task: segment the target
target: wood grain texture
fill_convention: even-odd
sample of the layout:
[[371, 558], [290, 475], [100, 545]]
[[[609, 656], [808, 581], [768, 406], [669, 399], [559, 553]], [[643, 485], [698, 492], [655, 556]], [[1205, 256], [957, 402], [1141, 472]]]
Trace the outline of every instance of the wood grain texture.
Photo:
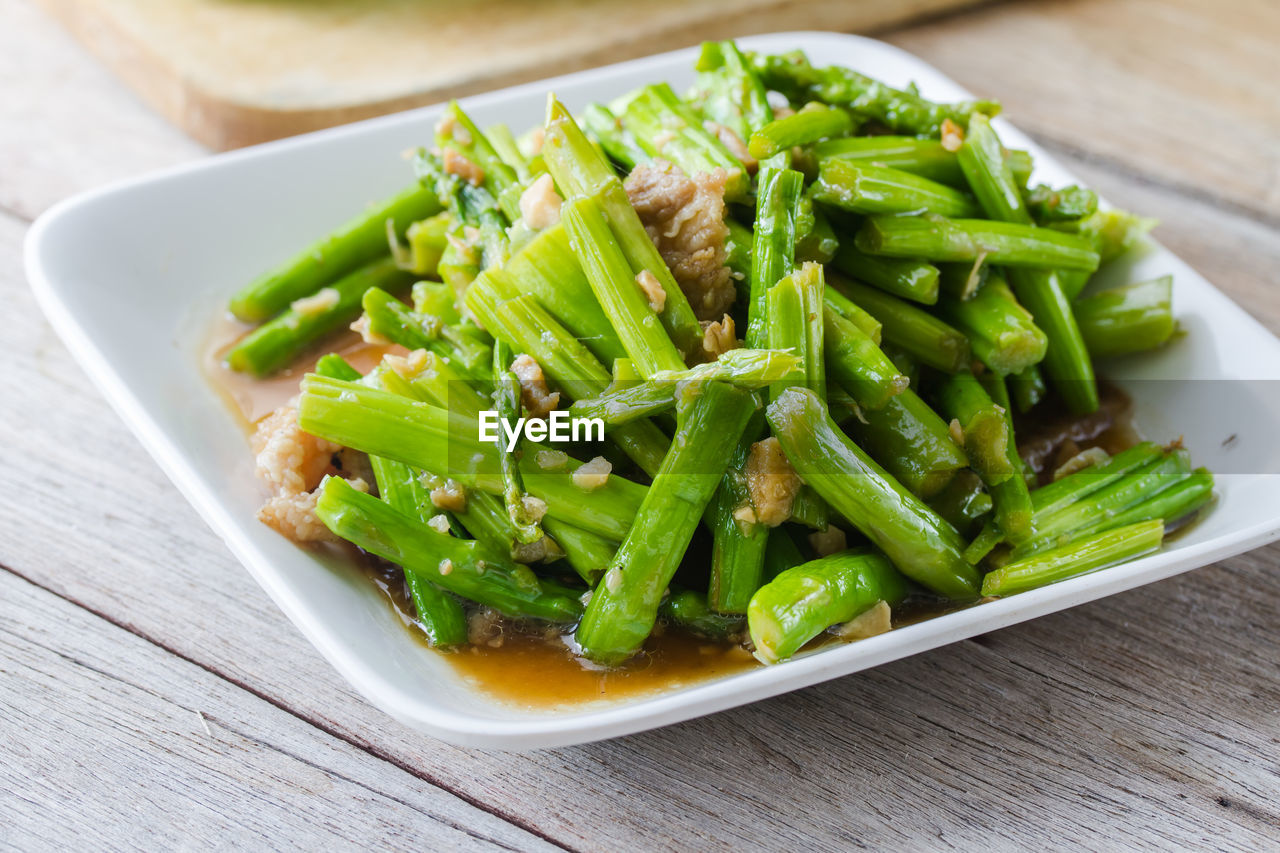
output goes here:
[[[859, 845], [913, 849], [1265, 849], [1280, 824], [1280, 709], [1274, 653], [1280, 629], [1280, 545], [1165, 582], [732, 712], [606, 743], [516, 756], [460, 749], [425, 738], [386, 718], [355, 695], [285, 619], [190, 509], [100, 398], [40, 317], [18, 267], [24, 223], [62, 194], [198, 153], [74, 52], [67, 40], [33, 22], [22, 36], [0, 27], [0, 80], [23, 78], [30, 94], [0, 101], [0, 158], [24, 151], [29, 168], [0, 170], [0, 203], [19, 216], [0, 215], [0, 354], [0, 438], [7, 452], [0, 474], [0, 744], [0, 845], [49, 836], [124, 847], [138, 825], [180, 833], [188, 820], [194, 837], [250, 839], [270, 819], [280, 846], [348, 839], [341, 827], [383, 826], [387, 843], [471, 842], [439, 824], [449, 815], [475, 834], [523, 849], [547, 839], [575, 849], [847, 849]], [[1279, 331], [1280, 301], [1271, 285], [1280, 260], [1280, 233], [1214, 197], [1212, 175], [1186, 171], [1195, 193], [1132, 177], [1111, 158], [1081, 159], [1067, 146], [1063, 160], [1115, 202], [1161, 216], [1163, 241]], [[60, 804], [98, 783], [119, 801], [91, 811]], [[84, 132], [84, 114], [112, 124], [89, 145], [66, 141]], [[41, 94], [86, 102], [35, 109]], [[0, 0], [0, 17], [26, 14], [16, 0]], [[206, 712], [216, 741], [208, 743], [193, 709]], [[74, 749], [101, 745], [99, 765]]]
[[1108, 161], [1135, 176], [1194, 195], [1232, 205], [1274, 227], [1280, 225], [1280, 102], [1276, 87], [1280, 74], [1280, 4], [1265, 0], [1038, 0], [974, 10], [971, 14], [890, 34], [886, 39], [929, 60], [971, 90], [1001, 100], [1008, 118], [1025, 131], [1094, 160]]
[[300, 725], [293, 715], [7, 572], [0, 572], [0, 722], [6, 733], [6, 760], [0, 763], [0, 844], [20, 849], [84, 849], [269, 848], [281, 845], [319, 848], [369, 846], [399, 850], [442, 849], [551, 850], [555, 847], [435, 787], [421, 786], [415, 778], [312, 726]]
[[716, 39], [787, 29], [869, 30], [972, 4], [975, 0], [744, 0], [729, 7], [719, 0], [552, 0], [477, 0], [461, 3], [427, 3], [416, 0], [337, 0], [309, 3], [208, 0], [38, 0], [150, 104], [201, 142], [222, 150], [465, 95]]

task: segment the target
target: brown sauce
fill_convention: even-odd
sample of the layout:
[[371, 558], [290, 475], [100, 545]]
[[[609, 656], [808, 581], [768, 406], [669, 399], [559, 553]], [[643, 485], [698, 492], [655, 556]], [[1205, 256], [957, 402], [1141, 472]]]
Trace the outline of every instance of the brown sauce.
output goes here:
[[[620, 668], [597, 668], [576, 656], [557, 633], [515, 623], [503, 624], [500, 645], [473, 645], [441, 652], [462, 679], [502, 703], [528, 708], [553, 709], [660, 694], [763, 666], [741, 645], [712, 641], [663, 626], [648, 639], [640, 655]], [[211, 331], [203, 355], [203, 367], [208, 380], [249, 431], [258, 420], [296, 396], [300, 379], [323, 353], [338, 352], [363, 373], [374, 367], [387, 352], [403, 352], [398, 347], [369, 346], [352, 332], [332, 340], [293, 367], [267, 380], [258, 380], [232, 371], [223, 364], [223, 355], [250, 328], [224, 316]], [[1103, 384], [1100, 413], [1080, 420], [1042, 404], [1033, 418], [1019, 419], [1018, 433], [1027, 437], [1020, 445], [1025, 459], [1044, 478], [1049, 478], [1062, 457], [1096, 445], [1114, 454], [1140, 441], [1127, 395], [1114, 386]], [[426, 652], [431, 647], [417, 622], [401, 570], [353, 548], [342, 548], [384, 594], [389, 606]], [[893, 610], [894, 629], [970, 607], [981, 602], [958, 603], [917, 595]], [[806, 652], [844, 642], [826, 631], [804, 647]]]
[[331, 352], [340, 354], [362, 373], [372, 369], [388, 353], [404, 354], [401, 347], [366, 344], [355, 332], [346, 332], [325, 341], [323, 345], [302, 358], [294, 365], [269, 378], [259, 379], [230, 369], [224, 362], [225, 353], [253, 328], [227, 315], [220, 316], [210, 330], [202, 351], [201, 366], [209, 384], [222, 396], [230, 411], [238, 416], [246, 433], [266, 415], [287, 403], [298, 394], [298, 385], [304, 375], [312, 370], [320, 357]]

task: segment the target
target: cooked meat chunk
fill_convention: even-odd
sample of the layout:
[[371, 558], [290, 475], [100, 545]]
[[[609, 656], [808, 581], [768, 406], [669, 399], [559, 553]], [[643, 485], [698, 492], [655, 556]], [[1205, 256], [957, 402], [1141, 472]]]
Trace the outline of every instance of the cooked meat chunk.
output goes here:
[[259, 422], [251, 443], [256, 456], [257, 473], [277, 495], [294, 495], [314, 489], [331, 465], [332, 455], [339, 450], [339, 446], [304, 432], [298, 424], [297, 411], [293, 406], [285, 406], [276, 410]]
[[785, 522], [791, 515], [793, 501], [802, 484], [801, 479], [785, 455], [778, 440], [773, 436], [752, 444], [745, 468], [749, 498], [758, 522], [773, 527]]
[[302, 492], [289, 495], [279, 495], [268, 498], [258, 511], [258, 519], [284, 536], [296, 542], [337, 541], [337, 539], [317, 517], [315, 511], [318, 494], [314, 492]]
[[337, 541], [316, 516], [317, 487], [325, 475], [342, 475], [364, 492], [368, 487], [362, 476], [368, 474], [368, 459], [364, 455], [306, 433], [299, 427], [296, 408], [289, 404], [276, 410], [259, 422], [251, 442], [256, 457], [257, 473], [273, 491], [258, 512], [259, 520], [296, 542]]
[[717, 319], [733, 304], [735, 292], [725, 260], [728, 229], [724, 222], [725, 211], [724, 192], [729, 173], [718, 169], [689, 176], [668, 162], [659, 159], [637, 167], [625, 181], [626, 191], [643, 224], [691, 305], [696, 316], [703, 321]]
[[559, 403], [559, 392], [551, 392], [548, 387], [541, 367], [531, 356], [521, 353], [512, 361], [511, 370], [520, 381], [522, 403], [531, 418], [545, 418], [549, 413], [557, 408]]

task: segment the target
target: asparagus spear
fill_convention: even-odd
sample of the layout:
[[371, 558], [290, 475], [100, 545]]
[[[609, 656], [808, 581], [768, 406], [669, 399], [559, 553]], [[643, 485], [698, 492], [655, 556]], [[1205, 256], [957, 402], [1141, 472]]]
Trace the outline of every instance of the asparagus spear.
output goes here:
[[629, 171], [638, 164], [649, 160], [649, 155], [636, 141], [633, 133], [622, 125], [621, 121], [606, 107], [600, 104], [593, 103], [586, 106], [581, 115], [583, 127], [600, 146], [611, 159]]
[[349, 381], [357, 381], [363, 375], [340, 355], [335, 353], [330, 353], [317, 360], [314, 370], [318, 375]]
[[774, 119], [765, 88], [735, 43], [731, 41], [703, 42], [701, 53], [695, 67], [699, 74], [694, 90], [702, 113], [712, 120], [730, 129], [742, 140], [747, 140], [753, 132], [763, 127]]
[[812, 187], [802, 195], [801, 208], [804, 213], [802, 220], [798, 223], [795, 256], [797, 261], [811, 261], [825, 264], [831, 261], [839, 247], [839, 240], [826, 213], [813, 202]]
[[823, 295], [825, 288], [822, 265], [814, 263], [806, 263], [797, 271], [778, 282], [768, 293], [769, 322], [768, 329], [770, 347], [775, 350], [792, 353], [798, 356], [802, 376], [779, 380], [772, 384], [770, 394], [775, 399], [786, 388], [796, 384], [804, 385], [825, 398], [824, 339]]
[[[709, 595], [710, 606], [719, 611], [742, 613], [762, 578], [765, 553], [770, 534], [768, 526], [757, 523], [740, 524], [733, 513], [748, 500], [743, 472], [752, 444], [761, 437], [765, 427], [763, 414], [759, 413], [747, 424], [713, 504], [710, 523], [713, 534], [712, 568]], [[745, 339], [747, 347], [768, 346], [775, 328], [769, 313], [769, 291], [794, 270], [798, 220], [801, 215], [803, 177], [799, 172], [766, 162], [759, 170], [757, 181], [756, 213], [749, 272], [748, 324]]]
[[514, 170], [518, 182], [527, 182], [533, 175], [529, 160], [520, 149], [514, 134], [506, 124], [498, 123], [485, 129], [484, 135], [503, 163]]
[[896, 606], [906, 595], [910, 584], [883, 556], [868, 549], [855, 549], [834, 554], [786, 570], [759, 590], [752, 599], [748, 614], [749, 628], [756, 656], [765, 663], [772, 664], [790, 658], [805, 644], [832, 625], [849, 621], [882, 600]]
[[977, 216], [979, 209], [972, 197], [947, 185], [901, 170], [842, 159], [830, 159], [823, 162], [813, 190], [815, 200], [850, 212], [866, 214], [894, 214], [927, 212], [943, 216], [962, 218]]
[[1026, 480], [1023, 475], [1025, 467], [1018, 453], [1015, 439], [1011, 400], [1006, 381], [998, 374], [988, 373], [981, 377], [980, 382], [989, 395], [994, 404], [1001, 408], [1006, 427], [1004, 452], [1013, 475], [990, 487], [995, 510], [995, 519], [1007, 540], [1013, 544], [1019, 544], [1031, 536], [1034, 511]]
[[487, 379], [492, 367], [487, 363], [491, 356], [490, 349], [457, 326], [446, 326], [436, 317], [418, 314], [386, 291], [372, 286], [363, 293], [362, 305], [369, 322], [369, 332], [411, 350], [425, 349], [447, 360], [456, 371], [469, 379]]
[[832, 379], [850, 393], [860, 408], [872, 410], [882, 408], [890, 398], [908, 389], [909, 381], [866, 334], [829, 307], [824, 307], [824, 349], [827, 371]]
[[[518, 442], [511, 449], [499, 439], [497, 443], [499, 463], [503, 486], [502, 496], [506, 510], [512, 521], [518, 542], [529, 544], [543, 537], [543, 533], [536, 518], [529, 513], [525, 500], [526, 496], [518, 459], [523, 454]], [[515, 423], [521, 416], [520, 382], [511, 369], [513, 355], [508, 345], [500, 340], [495, 343], [493, 351], [493, 365], [494, 385], [493, 400], [499, 419], [508, 423]]]
[[834, 287], [826, 287], [824, 294], [824, 306], [829, 308], [861, 330], [877, 345], [881, 345], [883, 338], [883, 325], [865, 309], [855, 303]]
[[1012, 557], [1016, 560], [1056, 546], [1065, 540], [1111, 528], [1114, 517], [1166, 489], [1186, 479], [1190, 473], [1189, 457], [1185, 450], [1175, 450], [1162, 456], [1106, 487], [1095, 491], [1056, 512], [1037, 511], [1033, 519], [1034, 535], [1015, 549]]
[[778, 55], [759, 55], [754, 58], [755, 67], [765, 85], [786, 95], [793, 103], [814, 100], [845, 107], [856, 113], [876, 120], [892, 131], [919, 136], [937, 136], [944, 120], [948, 119], [964, 127], [974, 112], [993, 116], [999, 112], [999, 104], [989, 101], [977, 101], [952, 104], [940, 104], [929, 101], [912, 91], [898, 90], [852, 70], [835, 66], [815, 69], [801, 51]]
[[1033, 366], [1043, 360], [1048, 344], [1046, 336], [1035, 323], [1030, 313], [1019, 304], [1003, 277], [993, 274], [985, 287], [969, 300], [960, 300], [949, 296], [941, 299], [938, 308], [940, 315], [968, 338], [974, 355], [989, 369], [1001, 375], [1018, 372]]
[[444, 116], [436, 128], [436, 145], [442, 149], [452, 149], [468, 159], [482, 170], [484, 186], [497, 202], [508, 222], [514, 222], [520, 218], [519, 199], [521, 189], [515, 169], [504, 161], [486, 136], [454, 99], [446, 107]]
[[406, 245], [401, 243], [393, 224], [387, 235], [391, 253], [401, 268], [416, 275], [433, 276], [437, 274], [440, 260], [447, 242], [447, 234], [452, 230], [452, 215], [446, 210], [428, 218], [411, 224], [404, 233]]
[[889, 256], [947, 262], [972, 262], [982, 259], [997, 265], [1043, 269], [1075, 269], [1090, 272], [1097, 268], [1099, 256], [1083, 238], [1050, 229], [1020, 224], [983, 220], [961, 219], [952, 220], [934, 216], [869, 216], [856, 236], [855, 245], [864, 252]]
[[1023, 592], [1120, 563], [1157, 550], [1163, 541], [1164, 523], [1157, 519], [1106, 531], [1006, 565], [988, 574], [983, 581], [982, 590], [983, 596], [1005, 596]]
[[840, 245], [834, 258], [835, 267], [845, 274], [901, 298], [928, 305], [935, 304], [939, 298], [940, 278], [939, 268], [923, 261], [875, 256], [862, 252], [851, 242], [846, 241]]
[[371, 263], [344, 276], [317, 294], [297, 302], [282, 314], [255, 329], [235, 344], [225, 355], [226, 364], [234, 370], [260, 377], [265, 377], [289, 365], [309, 348], [328, 335], [350, 324], [360, 314], [361, 300], [366, 292], [374, 288], [384, 288], [396, 292], [406, 291], [413, 279], [397, 267], [393, 259], [388, 257]]
[[820, 164], [830, 160], [844, 160], [856, 163], [868, 163], [897, 169], [955, 187], [966, 187], [965, 180], [954, 152], [946, 150], [938, 140], [921, 139], [913, 136], [892, 136], [884, 135], [832, 139], [816, 144], [813, 151]]
[[702, 339], [701, 330], [688, 302], [643, 226], [614, 170], [598, 153], [580, 129], [567, 109], [552, 96], [549, 100], [542, 155], [557, 185], [569, 198], [597, 196], [610, 228], [631, 268], [633, 277], [646, 271], [655, 277], [665, 294], [665, 304], [661, 312], [662, 323], [681, 352], [692, 352]]
[[387, 254], [388, 219], [396, 235], [402, 235], [412, 223], [438, 213], [443, 207], [432, 189], [415, 184], [368, 210], [299, 253], [287, 262], [250, 283], [232, 297], [229, 308], [236, 317], [245, 322], [262, 322], [287, 309], [294, 301], [312, 295], [324, 287], [373, 262]]
[[1160, 491], [1138, 504], [1110, 518], [1105, 526], [1097, 526], [1094, 530], [1107, 529], [1159, 518], [1168, 527], [1186, 518], [1198, 510], [1212, 499], [1214, 480], [1213, 476], [1206, 468], [1198, 468], [1186, 478]]
[[1026, 203], [1032, 218], [1038, 223], [1043, 224], [1076, 220], [1092, 215], [1097, 209], [1098, 199], [1094, 191], [1077, 186], [1072, 186], [1056, 189], [1041, 184], [1026, 193]]
[[611, 565], [596, 588], [574, 635], [585, 656], [606, 665], [618, 663], [633, 655], [652, 630], [662, 596], [725, 469], [756, 403], [750, 393], [717, 382], [706, 385], [688, 408], [668, 454]]
[[[389, 457], [496, 495], [503, 489], [494, 446], [480, 440], [476, 422], [456, 413], [360, 385], [311, 375], [303, 379], [299, 408], [299, 423], [306, 432], [367, 453]], [[605, 537], [619, 540], [624, 536], [645, 493], [644, 487], [613, 474], [584, 501], [584, 491], [572, 482], [571, 475], [582, 463], [569, 457], [562, 471], [544, 471], [533, 460], [521, 459], [521, 471], [528, 493], [548, 503], [548, 514]]]
[[922, 498], [929, 498], [945, 487], [968, 461], [963, 451], [952, 439], [947, 424], [910, 388], [889, 399], [881, 410], [861, 410], [858, 416], [846, 422], [846, 428], [862, 448], [913, 494]]
[[[1069, 408], [1080, 414], [1096, 410], [1099, 401], [1092, 364], [1055, 268], [1090, 271], [1080, 266], [1059, 263], [1042, 265], [1040, 270], [1014, 269], [1009, 270], [1010, 282], [1020, 301], [1029, 311], [1047, 338], [1045, 369], [1058, 388]], [[958, 156], [970, 184], [989, 217], [1023, 228], [1034, 227], [1020, 192], [1004, 159], [999, 140], [987, 121], [975, 117]], [[1007, 260], [998, 260], [994, 251], [988, 258], [993, 263], [1012, 264]], [[1096, 259], [1098, 255], [1090, 248], [1088, 253]]]
[[1157, 279], [1103, 291], [1074, 301], [1073, 310], [1089, 353], [1096, 358], [1106, 358], [1156, 348], [1168, 342], [1174, 333], [1176, 325], [1172, 312], [1172, 276], [1164, 276]]
[[805, 562], [806, 558], [793, 537], [790, 525], [784, 525], [773, 529], [765, 554], [763, 570], [763, 578], [766, 582], [775, 578], [784, 571]]
[[1047, 386], [1038, 365], [1033, 364], [1016, 373], [1010, 374], [1006, 379], [1007, 384], [1011, 398], [1019, 413], [1025, 414], [1037, 405], [1047, 394]]
[[603, 308], [628, 355], [643, 375], [648, 376], [662, 370], [678, 370], [684, 367], [683, 359], [658, 318], [662, 306], [654, 306], [639, 284], [619, 245], [614, 239], [599, 201], [593, 198], [580, 198], [565, 204], [563, 211], [564, 221], [573, 245], [597, 299]]
[[807, 389], [791, 388], [769, 406], [767, 417], [787, 456], [802, 478], [836, 511], [882, 549], [899, 570], [938, 593], [953, 598], [967, 598], [976, 594], [979, 578], [962, 556], [963, 543], [955, 530], [895, 480], [835, 426], [820, 398]]
[[625, 105], [615, 110], [626, 128], [631, 131], [638, 145], [651, 157], [660, 157], [679, 166], [687, 175], [721, 168], [730, 173], [725, 190], [727, 200], [742, 200], [749, 190], [749, 180], [745, 167], [722, 142], [705, 128], [687, 104], [680, 100], [666, 83], [648, 85], [626, 98]]
[[991, 267], [984, 259], [973, 263], [944, 263], [938, 265], [939, 290], [954, 299], [966, 301], [976, 296], [991, 276]]
[[[419, 625], [433, 647], [442, 647], [466, 643], [468, 635], [466, 617], [459, 602], [441, 589], [414, 572], [405, 571], [405, 580], [414, 603]], [[382, 457], [372, 456], [370, 460], [380, 497], [393, 508], [407, 516], [427, 523], [434, 513], [429, 496], [416, 471], [408, 466]], [[361, 374], [338, 354], [329, 354], [317, 361], [316, 370], [318, 375], [349, 381], [360, 380]]]
[[[1049, 227], [1081, 236], [1098, 252], [1103, 263], [1113, 260], [1137, 245], [1157, 225], [1157, 220], [1143, 217], [1122, 210], [1110, 209], [1098, 211], [1082, 219], [1048, 223]], [[1088, 274], [1081, 272], [1070, 272], [1059, 275], [1062, 290], [1068, 300], [1073, 300], [1084, 290], [1090, 279]]]
[[652, 416], [675, 407], [683, 389], [708, 381], [724, 381], [749, 389], [758, 389], [779, 381], [804, 378], [799, 356], [773, 350], [736, 349], [723, 354], [719, 359], [679, 371], [661, 372], [642, 382], [618, 384], [599, 396], [574, 403], [570, 414], [582, 418], [600, 418], [608, 424], [624, 424], [639, 418]]
[[413, 309], [416, 313], [438, 317], [444, 324], [455, 324], [462, 321], [455, 299], [456, 295], [449, 286], [442, 282], [424, 280], [415, 282], [410, 293]]
[[663, 601], [659, 608], [659, 616], [666, 623], [698, 636], [726, 642], [741, 634], [746, 620], [740, 615], [718, 613], [712, 610], [705, 595], [693, 590], [681, 590], [674, 592]]
[[1146, 466], [1162, 456], [1163, 450], [1155, 442], [1144, 441], [1113, 456], [1100, 466], [1086, 468], [1061, 478], [1030, 493], [1036, 514], [1043, 517], [1053, 514], [1093, 493], [1102, 489]]
[[909, 303], [880, 290], [833, 277], [830, 285], [873, 315], [882, 324], [884, 341], [901, 348], [923, 363], [947, 372], [955, 372], [969, 365], [970, 357], [970, 345], [964, 334], [936, 317]]
[[962, 535], [967, 535], [979, 521], [990, 515], [994, 504], [991, 494], [985, 489], [982, 481], [974, 471], [962, 471], [941, 491], [927, 501], [928, 505]]
[[970, 465], [990, 487], [1001, 483], [1015, 475], [1015, 468], [1006, 452], [1009, 442], [1009, 428], [1002, 408], [996, 405], [972, 373], [960, 372], [940, 380], [935, 390], [935, 395], [941, 414], [959, 422], [963, 437], [963, 446]]
[[[491, 271], [480, 278], [468, 291], [466, 298], [469, 309], [501, 339], [533, 357], [562, 394], [570, 398], [593, 397], [603, 392], [609, 381], [608, 371], [532, 297], [526, 294], [501, 303], [494, 298], [491, 283], [506, 279], [501, 271]], [[656, 471], [667, 448], [666, 437], [652, 424], [636, 421], [622, 426], [612, 432], [611, 439], [648, 474]]]
[[612, 560], [617, 548], [617, 542], [603, 537], [552, 517], [545, 517], [542, 522], [544, 528], [564, 551], [568, 562], [583, 580], [594, 587]]
[[758, 160], [766, 159], [795, 146], [809, 145], [823, 139], [845, 136], [853, 132], [859, 124], [850, 113], [843, 109], [812, 102], [790, 116], [774, 120], [751, 133], [748, 148], [750, 155]]
[[767, 293], [778, 281], [793, 272], [796, 231], [796, 218], [803, 182], [803, 176], [794, 170], [765, 167], [760, 170], [758, 177], [756, 216], [751, 262], [749, 320], [745, 341], [747, 347], [758, 348], [768, 343], [768, 316]]
[[745, 468], [754, 439], [760, 437], [764, 430], [763, 410], [757, 410], [748, 421], [707, 513], [707, 521], [713, 536], [709, 583], [707, 597], [709, 606], [721, 614], [744, 614], [751, 598], [763, 581], [768, 543], [773, 538], [772, 529], [763, 523], [740, 521], [734, 514], [740, 507], [749, 506], [750, 498], [746, 486]]
[[563, 624], [575, 622], [582, 610], [579, 599], [560, 590], [557, 586], [540, 581], [528, 567], [513, 565], [474, 542], [439, 533], [426, 524], [402, 514], [381, 500], [361, 492], [341, 478], [328, 477], [322, 485], [315, 514], [336, 535], [369, 552], [404, 567], [405, 571], [468, 599], [513, 617], [538, 619]]
[[[405, 580], [414, 603], [419, 624], [433, 647], [441, 647], [466, 643], [468, 636], [466, 616], [459, 602], [445, 591], [418, 572], [405, 569]], [[407, 517], [426, 523], [433, 514], [429, 496], [419, 480], [417, 471], [402, 463], [373, 455], [370, 460], [380, 497], [391, 507]]]
[[1016, 185], [1021, 188], [1026, 188], [1034, 168], [1033, 158], [1029, 152], [1022, 150], [1005, 150], [1004, 159], [1010, 170]]
[[[575, 337], [579, 340], [605, 365], [625, 356], [625, 351], [596, 298], [570, 244], [569, 236], [561, 223], [541, 232], [502, 267], [503, 281], [489, 281], [484, 287], [489, 288], [494, 304], [522, 295], [531, 295]], [[469, 288], [464, 298], [469, 305], [473, 297]], [[478, 278], [472, 289], [482, 283]]]

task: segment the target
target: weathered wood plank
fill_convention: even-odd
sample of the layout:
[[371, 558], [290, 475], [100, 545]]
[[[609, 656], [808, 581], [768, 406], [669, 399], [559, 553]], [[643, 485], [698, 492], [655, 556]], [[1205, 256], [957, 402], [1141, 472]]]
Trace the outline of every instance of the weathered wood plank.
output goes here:
[[1280, 78], [1280, 5], [1264, 0], [1205, 3], [1198, 0], [1039, 0], [1004, 4], [887, 35], [886, 39], [926, 59], [973, 91], [1000, 99], [1010, 120], [1033, 135], [1115, 163], [1144, 179], [1240, 207], [1275, 224], [1280, 221], [1280, 115], [1274, 82]]
[[314, 848], [460, 849], [551, 850], [554, 846], [313, 727], [248, 692], [10, 574], [0, 570], [0, 726], [5, 734], [0, 773], [0, 845], [21, 849]]
[[[36, 316], [29, 295], [10, 278], [0, 285], [0, 298], [13, 308], [0, 348], [15, 355], [0, 382], [4, 395], [24, 394], [31, 404], [0, 413], [0, 432], [16, 437], [5, 476], [21, 491], [0, 510], [0, 563], [217, 673], [263, 694], [300, 717], [407, 770], [572, 846], [653, 849], [673, 843], [714, 849], [909, 844], [926, 837], [957, 846], [992, 843], [1053, 846], [1065, 839], [1102, 849], [1121, 838], [1134, 844], [1187, 842], [1205, 833], [1243, 850], [1260, 839], [1280, 784], [1275, 775], [1275, 674], [1260, 655], [1256, 626], [1276, 625], [1279, 548], [1268, 549], [1209, 570], [996, 634], [987, 645], [966, 643], [758, 705], [619, 741], [525, 756], [497, 755], [434, 743], [382, 717], [352, 693], [282, 617], [170, 487], [85, 382]], [[0, 269], [13, 269], [15, 224], [0, 229]]]

